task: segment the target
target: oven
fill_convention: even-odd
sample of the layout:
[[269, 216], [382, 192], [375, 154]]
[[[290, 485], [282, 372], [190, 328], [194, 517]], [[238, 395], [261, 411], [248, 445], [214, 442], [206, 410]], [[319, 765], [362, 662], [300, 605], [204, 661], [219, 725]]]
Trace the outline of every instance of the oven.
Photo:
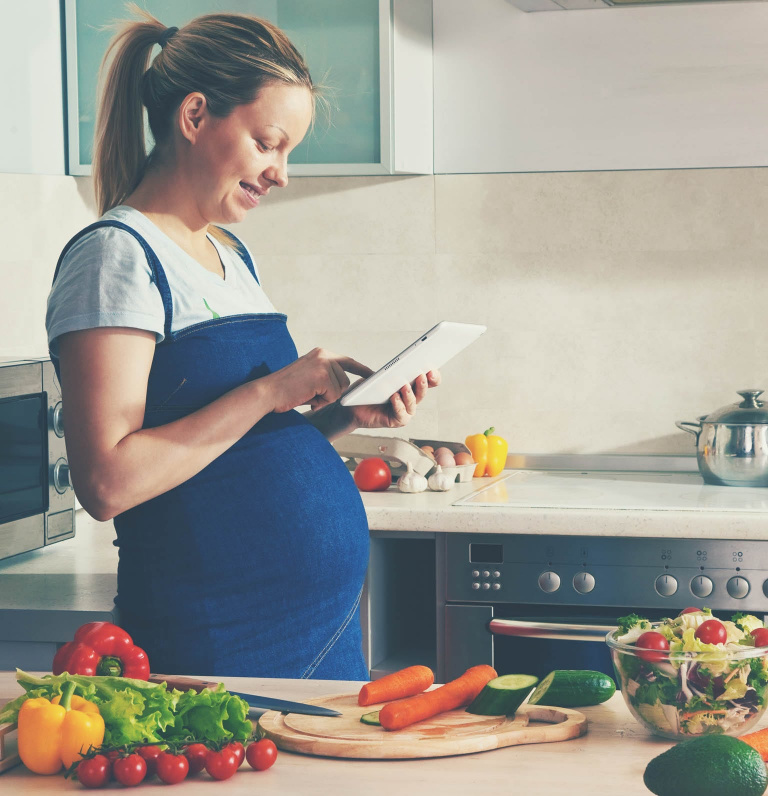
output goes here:
[[717, 617], [726, 619], [739, 610], [765, 618], [768, 608], [768, 540], [737, 541], [654, 538], [515, 534], [448, 533], [441, 535], [439, 556], [444, 573], [438, 609], [443, 611], [443, 630], [438, 669], [442, 683], [459, 676], [470, 666], [485, 663], [494, 667], [499, 674], [524, 673], [542, 677], [554, 669], [592, 669], [614, 676], [605, 638], [620, 616], [635, 612], [652, 620], [675, 615], [686, 606], [709, 607]]
[[5, 358], [0, 360], [0, 558], [5, 558], [73, 537], [75, 533], [75, 496], [70, 481], [66, 455], [60, 387], [50, 360], [42, 358], [25, 360]]

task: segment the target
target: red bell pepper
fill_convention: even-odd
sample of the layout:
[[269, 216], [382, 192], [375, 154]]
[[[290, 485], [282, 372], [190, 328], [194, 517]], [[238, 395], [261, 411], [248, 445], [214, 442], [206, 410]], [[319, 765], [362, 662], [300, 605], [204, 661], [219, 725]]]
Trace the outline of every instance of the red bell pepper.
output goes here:
[[148, 680], [150, 672], [149, 661], [144, 650], [134, 645], [132, 637], [124, 630], [110, 622], [89, 622], [75, 631], [74, 640], [63, 645], [56, 653], [53, 662], [52, 671], [55, 676], [65, 672], [72, 674], [92, 676], [96, 675], [119, 676], [143, 680]]

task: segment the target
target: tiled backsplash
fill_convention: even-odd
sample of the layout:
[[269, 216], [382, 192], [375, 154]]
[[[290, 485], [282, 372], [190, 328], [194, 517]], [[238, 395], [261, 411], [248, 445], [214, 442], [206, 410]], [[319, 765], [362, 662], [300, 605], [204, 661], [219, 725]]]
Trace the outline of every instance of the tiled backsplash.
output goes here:
[[[737, 399], [735, 389], [768, 386], [768, 344], [763, 321], [768, 290], [768, 171], [761, 169], [461, 175], [406, 177], [295, 178], [285, 191], [276, 191], [235, 230], [256, 255], [265, 288], [277, 308], [287, 314], [300, 354], [318, 345], [377, 367], [441, 318], [487, 324], [489, 332], [444, 368], [444, 385], [425, 400], [407, 434], [455, 441], [493, 424], [516, 452], [693, 452], [693, 438], [676, 430], [675, 419], [693, 419]], [[95, 218], [90, 179], [4, 174], [0, 176], [0, 207], [6, 224], [0, 266], [0, 355], [45, 353], [44, 306], [57, 257], [67, 238]]]

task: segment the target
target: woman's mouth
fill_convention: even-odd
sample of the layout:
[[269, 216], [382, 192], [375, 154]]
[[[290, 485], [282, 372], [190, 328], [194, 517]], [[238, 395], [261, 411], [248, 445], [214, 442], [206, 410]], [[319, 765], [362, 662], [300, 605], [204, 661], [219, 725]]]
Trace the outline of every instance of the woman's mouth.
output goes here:
[[260, 194], [255, 187], [247, 183], [241, 181], [239, 184], [243, 194], [246, 198], [250, 206], [257, 206], [259, 203]]

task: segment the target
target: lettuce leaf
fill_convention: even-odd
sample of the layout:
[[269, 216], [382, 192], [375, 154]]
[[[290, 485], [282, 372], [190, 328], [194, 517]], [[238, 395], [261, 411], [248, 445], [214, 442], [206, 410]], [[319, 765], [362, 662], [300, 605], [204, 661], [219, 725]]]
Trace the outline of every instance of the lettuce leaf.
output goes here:
[[242, 699], [228, 693], [221, 683], [215, 691], [205, 689], [199, 694], [194, 691], [168, 690], [165, 683], [158, 684], [129, 678], [62, 674], [37, 677], [17, 669], [17, 680], [26, 692], [5, 706], [0, 713], [0, 723], [15, 721], [21, 706], [26, 699], [36, 697], [52, 698], [62, 693], [63, 684], [74, 681], [76, 694], [96, 704], [105, 722], [105, 745], [118, 746], [135, 742], [159, 742], [165, 740], [180, 740], [191, 734], [195, 740], [207, 741], [236, 740], [244, 741], [252, 734], [252, 725], [248, 717], [248, 705]]

